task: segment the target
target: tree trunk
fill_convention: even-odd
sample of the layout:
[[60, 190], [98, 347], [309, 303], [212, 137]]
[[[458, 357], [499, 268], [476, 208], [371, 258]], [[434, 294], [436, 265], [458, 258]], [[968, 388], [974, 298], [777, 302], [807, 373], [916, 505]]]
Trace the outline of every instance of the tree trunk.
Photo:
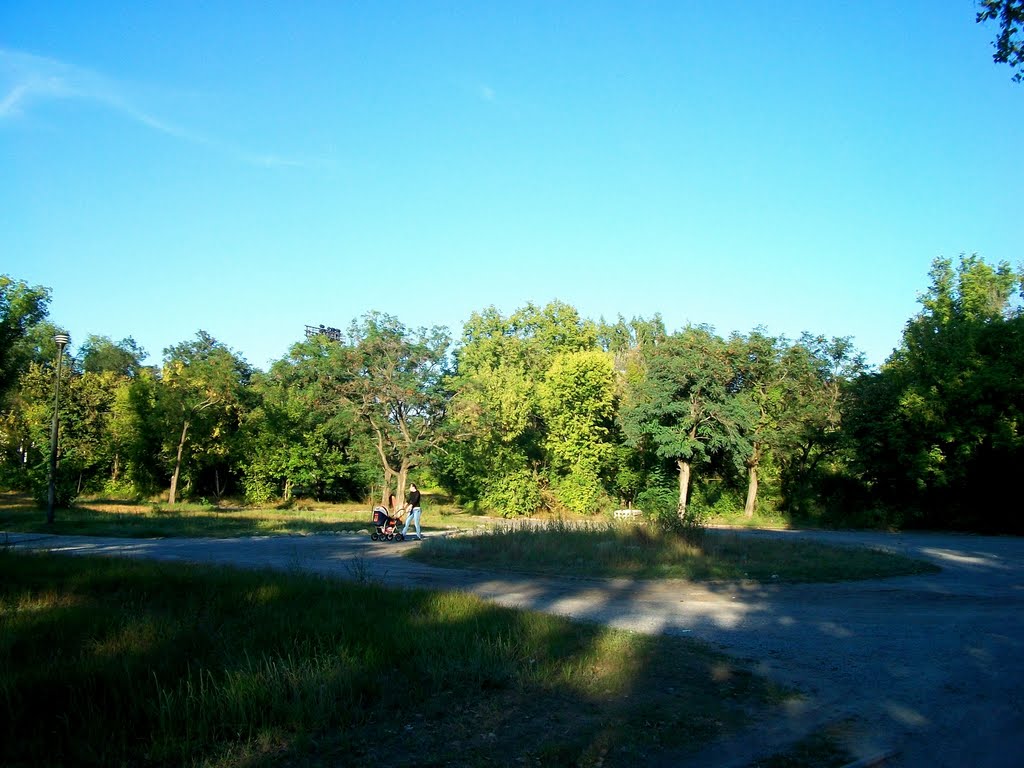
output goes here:
[[[396, 473], [390, 465], [387, 454], [385, 450], [383, 432], [379, 429], [374, 427], [376, 438], [374, 442], [383, 470], [384, 476], [384, 482], [382, 488], [381, 506], [387, 506], [388, 496], [391, 491], [391, 484]], [[403, 488], [400, 482], [396, 496], [401, 496]], [[401, 499], [399, 498], [396, 503], [401, 504]]]
[[185, 419], [177, 451], [176, 462], [171, 481], [169, 496], [169, 505], [174, 505], [176, 501], [177, 488], [179, 479], [184, 446], [186, 441], [187, 433], [190, 423], [190, 419]]
[[113, 459], [112, 476], [111, 478], [112, 482], [116, 484], [118, 482], [120, 473], [120, 464], [119, 453], [115, 452]]
[[744, 510], [744, 514], [748, 519], [753, 517], [756, 504], [759, 480], [758, 475], [758, 469], [760, 461], [760, 453], [761, 447], [758, 443], [754, 443], [752, 449], [751, 455], [747, 463], [748, 467], [748, 490]]
[[681, 519], [685, 518], [687, 504], [688, 490], [690, 480], [691, 466], [689, 462], [681, 460], [677, 460], [677, 465], [679, 469], [679, 495], [678, 514]]
[[411, 462], [407, 458], [403, 458], [398, 474], [398, 490], [396, 503], [399, 505], [399, 508], [405, 504], [405, 493], [407, 480]]
[[752, 519], [755, 508], [758, 489], [758, 469], [756, 464], [749, 465], [749, 472], [748, 489], [744, 511], [745, 516]]
[[383, 463], [384, 479], [382, 489], [381, 506], [387, 507], [387, 503], [389, 494], [392, 493], [392, 483], [395, 473], [388, 463]]
[[284, 491], [284, 501], [288, 501], [291, 499], [292, 483], [291, 479], [285, 480]]

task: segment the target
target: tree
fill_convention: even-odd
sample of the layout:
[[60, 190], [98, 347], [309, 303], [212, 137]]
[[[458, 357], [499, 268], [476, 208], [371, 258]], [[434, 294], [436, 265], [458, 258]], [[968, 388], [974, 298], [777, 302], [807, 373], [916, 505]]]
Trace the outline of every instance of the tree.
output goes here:
[[[453, 394], [449, 437], [438, 462], [439, 480], [465, 504], [481, 503], [508, 516], [532, 513], [537, 507], [523, 507], [524, 503], [540, 503], [542, 486], [559, 475], [552, 467], [547, 417], [559, 418], [551, 407], [545, 414], [540, 395], [550, 368], [560, 356], [596, 350], [597, 337], [595, 324], [582, 319], [574, 308], [557, 300], [541, 308], [529, 303], [506, 318], [493, 307], [472, 315], [465, 325], [460, 346], [455, 353], [456, 369], [450, 385]], [[548, 401], [552, 407], [557, 397]]]
[[555, 357], [539, 387], [539, 401], [546, 428], [544, 446], [559, 500], [576, 513], [591, 512], [602, 503], [602, 477], [608, 474], [614, 454], [613, 432], [615, 409], [615, 379], [610, 356], [600, 350], [591, 350], [562, 353]]
[[658, 312], [650, 320], [640, 317], [634, 317], [628, 323], [620, 313], [615, 324], [609, 324], [602, 319], [597, 326], [597, 337], [600, 348], [617, 356], [631, 353], [637, 350], [651, 348], [665, 339], [667, 335], [663, 320]]
[[750, 450], [746, 458], [748, 485], [744, 510], [745, 517], [751, 518], [754, 514], [760, 482], [759, 471], [766, 455], [778, 447], [784, 413], [791, 404], [787, 399], [787, 380], [792, 374], [783, 363], [783, 340], [766, 335], [762, 329], [757, 329], [745, 337], [735, 334], [729, 341], [733, 357], [737, 362], [738, 384], [749, 410], [745, 421]]
[[268, 374], [254, 377], [253, 384], [258, 403], [244, 416], [245, 451], [244, 484], [249, 501], [264, 502], [274, 497], [292, 498], [293, 493], [312, 495], [316, 498], [344, 499], [364, 490], [367, 484], [358, 476], [359, 459], [353, 450], [356, 431], [355, 415], [346, 398], [346, 383], [352, 376], [352, 357], [345, 346], [322, 335], [293, 345], [286, 358], [274, 363]]
[[799, 340], [783, 350], [781, 364], [787, 372], [783, 397], [786, 407], [780, 415], [775, 449], [780, 470], [780, 477], [785, 507], [792, 515], [806, 512], [811, 501], [822, 497], [823, 468], [830, 466], [836, 474], [844, 469], [839, 457], [843, 445], [842, 436], [843, 412], [851, 384], [865, 375], [866, 366], [863, 354], [855, 348], [849, 337], [833, 338], [804, 333]]
[[596, 477], [606, 469], [612, 454], [612, 446], [609, 441], [614, 415], [615, 383], [611, 361], [606, 354], [597, 350], [564, 353], [556, 357], [544, 377], [539, 389], [540, 404], [547, 428], [545, 445], [553, 469], [557, 472], [585, 469]]
[[[186, 457], [190, 428], [198, 433], [199, 441], [191, 452], [193, 459], [200, 454], [215, 458], [223, 458], [227, 450], [227, 439], [237, 427], [244, 391], [253, 372], [245, 361], [204, 331], [199, 330], [196, 339], [166, 349], [161, 381], [158, 391], [158, 402], [170, 428], [174, 429], [173, 453], [169, 503], [173, 505], [177, 501], [178, 487]], [[222, 488], [218, 474], [215, 491]], [[193, 443], [198, 442], [193, 434]]]
[[115, 343], [108, 337], [91, 334], [79, 348], [82, 370], [87, 373], [111, 372], [129, 378], [137, 376], [147, 353], [130, 337]]
[[993, 44], [995, 51], [993, 58], [994, 63], [1005, 63], [1016, 69], [1013, 80], [1019, 83], [1024, 77], [1024, 47], [1019, 36], [1024, 25], [1024, 0], [980, 0], [981, 10], [977, 13], [976, 22], [981, 23], [995, 19], [999, 27], [999, 32]]
[[626, 435], [632, 445], [641, 446], [649, 440], [659, 457], [673, 461], [678, 471], [679, 490], [677, 512], [681, 519], [686, 519], [688, 496], [693, 466], [706, 464], [714, 455], [727, 456], [735, 462], [743, 462], [751, 451], [748, 434], [749, 412], [740, 397], [736, 367], [725, 342], [706, 326], [695, 326], [670, 336], [649, 355], [647, 375], [639, 384], [635, 399], [623, 414]]
[[343, 390], [373, 445], [383, 470], [382, 503], [386, 501], [390, 489], [397, 483], [398, 504], [404, 503], [404, 493], [409, 471], [427, 460], [446, 437], [441, 427], [447, 412], [448, 395], [445, 386], [450, 339], [446, 329], [438, 327], [411, 331], [389, 314], [372, 312], [350, 325], [348, 353], [351, 361]]
[[[65, 507], [86, 489], [98, 489], [107, 476], [112, 458], [112, 444], [109, 425], [116, 388], [116, 375], [109, 373], [82, 373], [72, 358], [61, 370], [60, 422], [62, 429], [58, 447], [61, 470], [57, 477], [57, 505]], [[17, 441], [22, 467], [28, 472], [19, 479], [9, 478], [23, 487], [31, 487], [41, 503], [47, 500], [48, 470], [44, 449], [49, 444], [53, 402], [54, 366], [32, 362], [18, 380], [18, 385], [11, 398], [14, 406], [3, 431]]]
[[0, 399], [15, 385], [20, 374], [26, 370], [29, 362], [36, 358], [32, 330], [46, 318], [50, 299], [50, 290], [41, 286], [30, 286], [22, 281], [16, 281], [7, 275], [0, 275]]
[[[857, 383], [847, 424], [860, 474], [898, 523], [908, 520], [939, 526], [1020, 530], [1024, 525], [1010, 510], [1017, 508], [1017, 486], [1012, 480], [1024, 454], [1024, 319], [1015, 300], [1024, 276], [1004, 263], [992, 267], [975, 255], [961, 257], [956, 268], [948, 258], [933, 261], [930, 289], [919, 298], [923, 309], [907, 323], [900, 346], [879, 373]], [[988, 504], [977, 503], [983, 493]]]

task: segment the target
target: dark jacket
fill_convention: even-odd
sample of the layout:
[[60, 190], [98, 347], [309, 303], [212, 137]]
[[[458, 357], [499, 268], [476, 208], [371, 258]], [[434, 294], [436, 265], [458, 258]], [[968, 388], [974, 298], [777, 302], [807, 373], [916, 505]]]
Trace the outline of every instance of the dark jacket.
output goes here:
[[410, 509], [420, 506], [421, 495], [418, 489], [411, 491], [408, 498], [407, 502]]

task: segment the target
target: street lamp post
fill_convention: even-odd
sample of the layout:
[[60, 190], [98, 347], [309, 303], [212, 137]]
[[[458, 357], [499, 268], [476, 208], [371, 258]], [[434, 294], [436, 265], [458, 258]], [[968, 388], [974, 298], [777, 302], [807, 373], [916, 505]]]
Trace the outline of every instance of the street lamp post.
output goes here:
[[51, 429], [49, 475], [48, 501], [46, 522], [51, 525], [54, 521], [54, 511], [56, 492], [56, 472], [58, 448], [59, 419], [58, 415], [60, 382], [62, 363], [63, 349], [70, 341], [70, 337], [62, 332], [53, 336], [58, 348], [55, 385], [54, 403]]

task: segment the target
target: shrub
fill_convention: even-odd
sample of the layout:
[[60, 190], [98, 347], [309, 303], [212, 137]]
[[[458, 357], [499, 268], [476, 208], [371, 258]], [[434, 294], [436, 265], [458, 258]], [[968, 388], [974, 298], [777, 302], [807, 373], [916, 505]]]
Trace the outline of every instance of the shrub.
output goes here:
[[[55, 481], [55, 508], [64, 509], [69, 508], [78, 495], [78, 478], [79, 472], [73, 461], [63, 460], [58, 466]], [[33, 500], [44, 510], [48, 505], [49, 489], [49, 461], [44, 461], [33, 468], [30, 472], [32, 483]]]
[[590, 515], [608, 508], [610, 500], [596, 474], [587, 470], [577, 470], [562, 478], [557, 482], [554, 488], [554, 494], [557, 501], [569, 511], [579, 515]]
[[278, 490], [276, 484], [255, 473], [246, 473], [242, 480], [246, 503], [256, 506], [265, 505], [278, 498]]
[[516, 516], [531, 515], [542, 506], [542, 498], [540, 481], [536, 473], [529, 470], [519, 470], [487, 481], [481, 502], [486, 507], [492, 509], [507, 518]]
[[661, 486], [646, 488], [638, 497], [638, 506], [662, 532], [680, 535], [692, 543], [698, 543], [702, 540], [707, 518], [705, 513], [699, 505], [688, 504], [684, 516], [680, 517], [678, 513], [679, 496], [676, 490]]

